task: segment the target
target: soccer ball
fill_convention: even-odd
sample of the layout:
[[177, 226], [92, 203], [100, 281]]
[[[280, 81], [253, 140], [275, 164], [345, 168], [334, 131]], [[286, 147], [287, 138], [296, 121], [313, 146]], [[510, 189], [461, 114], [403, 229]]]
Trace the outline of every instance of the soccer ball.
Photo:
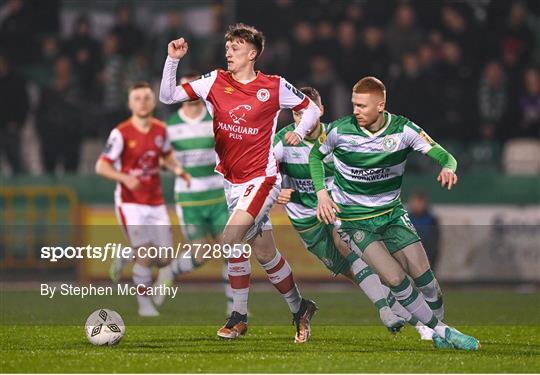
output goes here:
[[125, 325], [120, 315], [115, 311], [108, 309], [100, 309], [93, 312], [88, 318], [85, 325], [85, 330], [88, 340], [94, 345], [115, 345], [121, 340], [125, 332]]

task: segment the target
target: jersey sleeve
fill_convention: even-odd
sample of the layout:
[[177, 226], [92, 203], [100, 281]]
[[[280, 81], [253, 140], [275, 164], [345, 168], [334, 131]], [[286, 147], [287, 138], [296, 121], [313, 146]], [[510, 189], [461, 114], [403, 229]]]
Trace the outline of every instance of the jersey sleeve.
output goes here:
[[301, 91], [297, 89], [283, 78], [280, 76], [279, 97], [279, 104], [281, 109], [288, 108], [294, 111], [299, 111], [306, 108], [309, 105], [310, 99], [304, 95]]
[[406, 135], [405, 140], [408, 146], [412, 148], [416, 151], [426, 154], [437, 144], [424, 130], [412, 122], [408, 122], [405, 126], [404, 130]]
[[424, 130], [413, 123], [411, 121], [405, 125], [406, 141], [408, 146], [409, 146], [415, 150], [432, 158], [438, 162], [443, 168], [447, 168], [455, 172], [457, 169], [457, 161], [453, 156], [430, 137]]
[[161, 148], [162, 155], [166, 155], [172, 152], [172, 146], [170, 140], [168, 129], [165, 129], [164, 134], [164, 140], [163, 144]]
[[115, 128], [111, 132], [107, 141], [106, 145], [103, 150], [101, 154], [100, 158], [109, 162], [113, 163], [118, 160], [124, 148], [124, 142], [123, 137], [120, 131]]
[[193, 100], [196, 100], [200, 98], [206, 100], [210, 91], [218, 75], [218, 71], [216, 70], [205, 74], [198, 79], [194, 81], [182, 84], [181, 86], [189, 97]]
[[337, 129], [335, 128], [330, 128], [331, 130], [327, 133], [325, 137], [319, 137], [319, 138], [314, 147], [317, 147], [317, 149], [321, 154], [326, 156], [330, 154], [331, 154], [335, 147], [337, 142]]
[[274, 151], [274, 155], [278, 163], [281, 162], [281, 161], [283, 157], [283, 144], [281, 139], [277, 139], [277, 142], [274, 142], [274, 147], [273, 145]]

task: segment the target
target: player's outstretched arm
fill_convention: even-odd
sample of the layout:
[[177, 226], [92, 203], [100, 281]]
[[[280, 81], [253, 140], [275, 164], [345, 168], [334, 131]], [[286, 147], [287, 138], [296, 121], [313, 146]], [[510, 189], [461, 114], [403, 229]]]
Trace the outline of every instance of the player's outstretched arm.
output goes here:
[[140, 187], [140, 183], [138, 179], [134, 176], [124, 173], [118, 171], [107, 161], [101, 158], [99, 158], [95, 166], [95, 172], [99, 175], [108, 179], [122, 184], [130, 190], [135, 190]]
[[191, 99], [181, 86], [177, 86], [176, 77], [177, 68], [180, 59], [184, 57], [188, 50], [188, 43], [182, 38], [171, 41], [168, 45], [168, 55], [164, 66], [160, 88], [159, 99], [163, 104], [171, 104], [186, 101]]

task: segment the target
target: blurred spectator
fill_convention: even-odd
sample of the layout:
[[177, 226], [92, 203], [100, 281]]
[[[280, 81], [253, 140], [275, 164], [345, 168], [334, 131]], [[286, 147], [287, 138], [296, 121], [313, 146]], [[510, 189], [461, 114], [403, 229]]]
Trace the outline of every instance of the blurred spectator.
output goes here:
[[91, 36], [91, 27], [89, 19], [85, 16], [81, 16], [76, 19], [73, 35], [65, 42], [65, 49], [73, 62], [73, 67], [80, 83], [85, 89], [83, 95], [90, 99], [96, 99], [98, 88], [96, 84], [96, 79], [99, 71], [101, 55], [99, 43]]
[[[166, 24], [165, 29], [157, 34], [152, 43], [152, 48], [151, 48], [153, 59], [152, 63], [155, 72], [160, 76], [161, 74], [166, 56], [168, 43], [182, 36], [189, 43], [193, 43], [194, 38], [191, 32], [184, 24], [183, 15], [178, 11], [169, 11], [166, 16]], [[192, 50], [182, 60], [182, 64], [179, 65], [179, 70], [188, 70], [192, 63]], [[142, 80], [149, 81], [148, 76]], [[180, 71], [178, 75], [183, 75]]]
[[525, 90], [520, 97], [519, 102], [522, 114], [520, 124], [516, 136], [525, 136], [538, 138], [540, 135], [540, 72], [538, 68], [528, 68], [524, 74]]
[[351, 21], [356, 24], [360, 24], [364, 18], [364, 12], [363, 8], [361, 4], [357, 2], [349, 2], [346, 6], [345, 16], [348, 21]]
[[426, 105], [431, 99], [430, 85], [429, 77], [425, 76], [420, 68], [419, 61], [417, 55], [413, 53], [406, 53], [403, 57], [402, 67], [400, 75], [395, 79], [389, 82], [390, 89], [388, 99], [389, 107], [393, 112], [408, 117], [421, 126], [425, 126], [430, 127], [429, 121], [430, 117], [428, 113], [430, 106]]
[[534, 37], [526, 22], [525, 6], [520, 2], [514, 2], [511, 7], [510, 12], [506, 26], [502, 33], [500, 40], [500, 51], [507, 49], [515, 50], [519, 60], [522, 63], [527, 63], [530, 55], [533, 49], [534, 41]]
[[445, 42], [442, 47], [443, 61], [439, 64], [436, 84], [437, 95], [431, 104], [438, 106], [441, 116], [441, 121], [431, 124], [430, 131], [435, 139], [455, 139], [468, 140], [472, 134], [477, 130], [470, 126], [474, 125], [476, 120], [475, 111], [473, 86], [472, 77], [472, 69], [462, 60], [462, 51], [456, 43], [452, 42]]
[[[444, 40], [454, 42], [460, 46], [465, 61], [470, 65], [476, 63], [479, 59], [472, 58], [475, 50], [477, 57], [480, 52], [484, 53], [481, 49], [482, 47], [475, 38], [477, 34], [470, 25], [465, 14], [465, 10], [467, 7], [464, 3], [457, 3], [445, 4], [442, 9], [441, 12], [442, 25], [441, 34]], [[487, 36], [489, 39], [489, 34]]]
[[29, 101], [26, 87], [26, 83], [22, 76], [16, 73], [12, 68], [9, 60], [5, 53], [0, 53], [0, 148], [1, 152], [6, 158], [7, 162], [11, 169], [12, 173], [17, 174], [23, 172], [23, 166], [21, 160], [21, 133], [29, 106]]
[[65, 172], [74, 173], [78, 167], [82, 137], [81, 117], [80, 112], [82, 107], [81, 96], [81, 90], [76, 81], [72, 71], [72, 64], [68, 56], [60, 56], [55, 63], [54, 82], [42, 92], [36, 113], [36, 126], [41, 145], [41, 152], [45, 173], [54, 174], [58, 163], [62, 165]]
[[28, 5], [21, 0], [7, 0], [0, 10], [0, 44], [5, 52], [4, 52], [14, 66], [19, 66], [19, 64], [31, 61], [33, 49], [21, 48], [21, 46], [27, 46], [31, 45], [32, 25], [27, 9]]
[[394, 63], [399, 63], [406, 52], [415, 51], [423, 39], [423, 34], [421, 29], [416, 25], [415, 16], [415, 12], [411, 5], [407, 3], [400, 3], [397, 8], [394, 15], [394, 19], [390, 22], [386, 30], [385, 37], [386, 45], [389, 56]]
[[345, 115], [351, 111], [350, 102], [350, 93], [352, 90], [352, 85], [346, 89], [338, 79], [332, 67], [330, 59], [326, 56], [322, 55], [316, 55], [309, 61], [309, 75], [307, 78], [307, 82], [318, 90], [322, 98], [330, 98], [325, 106], [325, 112], [323, 119], [332, 121]]
[[364, 76], [374, 76], [384, 81], [386, 78], [388, 70], [388, 55], [383, 43], [384, 39], [384, 35], [381, 29], [375, 26], [367, 26], [363, 33], [363, 42], [361, 46], [361, 54], [359, 60], [356, 65], [358, 71], [357, 76], [353, 83], [355, 83]]
[[288, 74], [298, 80], [305, 79], [306, 73], [306, 65], [312, 57], [315, 51], [315, 33], [312, 26], [308, 22], [300, 21], [294, 26], [293, 35], [293, 39], [290, 48], [290, 59], [289, 57], [290, 64]]
[[129, 5], [124, 4], [119, 7], [116, 12], [116, 22], [110, 33], [116, 34], [118, 38], [119, 52], [123, 57], [129, 57], [145, 46], [145, 35], [135, 24], [132, 18], [132, 12]]
[[352, 86], [360, 79], [357, 64], [363, 57], [361, 53], [360, 46], [357, 36], [357, 29], [353, 22], [348, 21], [344, 21], [339, 24], [337, 39], [339, 51], [334, 57], [334, 65], [337, 69], [342, 80], [347, 85]]
[[505, 117], [508, 105], [508, 97], [506, 81], [503, 69], [500, 63], [496, 62], [489, 62], [486, 66], [480, 80], [478, 94], [478, 104], [479, 120], [483, 123], [489, 123], [494, 124], [496, 128], [500, 128]]
[[103, 86], [102, 105], [105, 113], [103, 123], [99, 131], [100, 134], [108, 134], [114, 125], [120, 122], [123, 118], [128, 116], [125, 100], [125, 84], [126, 80], [125, 71], [125, 61], [118, 52], [118, 46], [119, 40], [116, 34], [110, 34], [105, 37], [103, 44], [103, 68], [101, 75]]
[[422, 241], [431, 267], [435, 272], [437, 264], [439, 256], [439, 237], [440, 239], [438, 219], [430, 212], [429, 201], [427, 195], [421, 191], [416, 191], [411, 194], [408, 203], [408, 215], [412, 223], [416, 229]]
[[[167, 55], [167, 46], [171, 41], [181, 37], [188, 41], [189, 45], [189, 53], [182, 58], [182, 64], [179, 65], [178, 69], [180, 70], [179, 75], [182, 75], [181, 71], [189, 69], [192, 63], [193, 56], [196, 55], [196, 44], [192, 33], [184, 24], [182, 13], [175, 11], [171, 11], [167, 13], [167, 19], [165, 29], [156, 35], [152, 44], [152, 62], [154, 71], [160, 75], [163, 68], [163, 64]], [[145, 81], [149, 81], [148, 76], [142, 80]]]
[[28, 79], [36, 84], [41, 88], [45, 87], [49, 85], [53, 76], [55, 62], [60, 53], [60, 45], [57, 37], [53, 35], [44, 35], [40, 42], [40, 51], [39, 58], [37, 62], [29, 66], [25, 70]]
[[139, 52], [130, 59], [126, 67], [126, 72], [125, 91], [127, 92], [130, 86], [138, 82], [143, 81], [150, 81], [150, 77], [152, 76], [152, 71], [147, 53]]
[[338, 50], [336, 44], [333, 25], [327, 20], [322, 20], [317, 24], [316, 31], [317, 35], [316, 48], [315, 53], [320, 54], [324, 54], [331, 58], [337, 55]]

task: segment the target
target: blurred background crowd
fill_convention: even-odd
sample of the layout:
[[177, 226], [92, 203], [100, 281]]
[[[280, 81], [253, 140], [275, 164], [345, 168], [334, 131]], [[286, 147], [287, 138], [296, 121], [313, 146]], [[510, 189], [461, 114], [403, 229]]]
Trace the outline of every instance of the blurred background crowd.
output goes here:
[[[205, 72], [224, 66], [223, 34], [229, 23], [244, 22], [258, 27], [267, 36], [267, 46], [257, 66], [265, 73], [282, 75], [298, 87], [309, 85], [320, 90], [326, 109], [323, 121], [331, 121], [350, 113], [350, 91], [356, 80], [372, 74], [385, 81], [388, 91], [387, 109], [409, 117], [457, 156], [461, 169], [503, 171], [506, 150], [518, 138], [522, 143], [519, 149], [536, 151], [540, 130], [540, 1], [469, 0], [459, 1], [417, 0], [413, 1], [247, 0], [156, 1], [0, 0], [0, 142], [2, 175], [31, 174], [92, 173], [94, 162], [110, 130], [129, 115], [126, 106], [127, 87], [134, 82], [145, 79], [158, 88], [167, 45], [170, 40], [183, 35], [190, 43], [190, 52], [180, 66], [179, 73], [195, 70]], [[159, 104], [155, 116], [164, 119], [173, 109]], [[427, 168], [421, 160], [413, 161], [411, 168]], [[285, 113], [280, 126], [290, 120]]]

